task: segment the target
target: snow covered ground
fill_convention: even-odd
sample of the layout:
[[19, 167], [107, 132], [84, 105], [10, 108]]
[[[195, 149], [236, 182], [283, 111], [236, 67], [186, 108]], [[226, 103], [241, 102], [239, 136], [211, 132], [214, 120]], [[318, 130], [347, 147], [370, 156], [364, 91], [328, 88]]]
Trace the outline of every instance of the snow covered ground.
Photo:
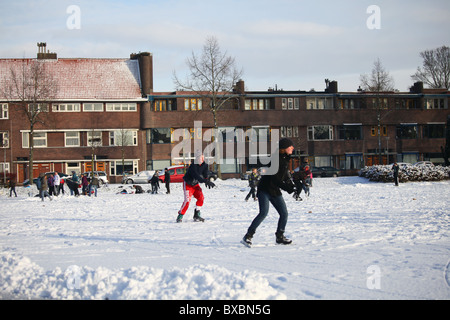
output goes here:
[[248, 182], [239, 180], [216, 181], [217, 189], [204, 189], [206, 200], [201, 214], [208, 220], [203, 223], [192, 222], [193, 204], [181, 225], [174, 222], [182, 202], [181, 184], [172, 184], [172, 194], [117, 194], [120, 184], [99, 189], [98, 197], [71, 197], [67, 195], [43, 202], [39, 198], [28, 197], [26, 188], [17, 187], [18, 197], [9, 198], [3, 189], [0, 198], [0, 297], [6, 299], [297, 299], [450, 299], [450, 238], [450, 181], [405, 183], [397, 187], [390, 183], [376, 183], [360, 177], [316, 178], [309, 198], [299, 202], [284, 193], [290, 215], [285, 236], [294, 240], [290, 246], [276, 245], [274, 234], [278, 217], [273, 207], [255, 235], [253, 248], [246, 248], [239, 242], [258, 211], [257, 202], [244, 202]]

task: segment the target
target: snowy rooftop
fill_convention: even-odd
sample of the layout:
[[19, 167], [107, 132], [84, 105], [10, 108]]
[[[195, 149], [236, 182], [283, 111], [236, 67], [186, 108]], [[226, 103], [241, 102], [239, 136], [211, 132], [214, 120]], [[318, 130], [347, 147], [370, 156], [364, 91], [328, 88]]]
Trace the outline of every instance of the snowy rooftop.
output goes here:
[[58, 83], [58, 89], [57, 100], [67, 100], [90, 99], [100, 100], [123, 99], [139, 99], [142, 97], [140, 88], [141, 86], [138, 61], [127, 59], [98, 59], [65, 58], [54, 60], [18, 59], [0, 59], [0, 86], [4, 86], [5, 79], [10, 78], [11, 70], [15, 70], [17, 74], [21, 74], [22, 67], [24, 62], [28, 64], [32, 61], [39, 61], [45, 63], [46, 68]]

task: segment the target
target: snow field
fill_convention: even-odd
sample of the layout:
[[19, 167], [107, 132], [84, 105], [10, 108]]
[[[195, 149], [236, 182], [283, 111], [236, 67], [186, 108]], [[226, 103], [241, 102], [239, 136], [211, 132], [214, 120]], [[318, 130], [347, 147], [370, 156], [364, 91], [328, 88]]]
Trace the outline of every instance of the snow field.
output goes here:
[[258, 210], [257, 202], [243, 200], [248, 190], [246, 181], [236, 180], [217, 181], [217, 189], [203, 188], [206, 200], [201, 215], [208, 220], [204, 223], [192, 222], [194, 200], [181, 224], [174, 223], [183, 198], [180, 184], [171, 184], [172, 193], [166, 196], [164, 186], [159, 194], [118, 194], [119, 184], [99, 189], [98, 197], [71, 197], [67, 195], [43, 202], [38, 198], [28, 197], [25, 188], [17, 188], [19, 198], [9, 198], [4, 190], [1, 196], [0, 223], [0, 297], [11, 299], [206, 299], [214, 300], [253, 299], [257, 300], [280, 299], [450, 299], [448, 264], [450, 256], [449, 227], [450, 181], [401, 183], [397, 188], [393, 184], [374, 183], [360, 177], [314, 178], [311, 196], [303, 201], [296, 201], [284, 192], [289, 214], [286, 236], [295, 242], [290, 246], [275, 245], [275, 233], [278, 216], [273, 207], [253, 238], [254, 245], [250, 250], [239, 243]]

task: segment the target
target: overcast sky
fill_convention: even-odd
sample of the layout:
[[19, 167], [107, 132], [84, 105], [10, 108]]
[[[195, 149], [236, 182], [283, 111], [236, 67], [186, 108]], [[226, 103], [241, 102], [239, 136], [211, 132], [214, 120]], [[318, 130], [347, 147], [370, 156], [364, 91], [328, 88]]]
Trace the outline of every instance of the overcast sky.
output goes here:
[[[223, 50], [235, 58], [238, 66], [242, 68], [247, 90], [265, 90], [276, 85], [285, 90], [324, 90], [326, 78], [338, 81], [339, 91], [356, 91], [360, 83], [360, 75], [371, 71], [374, 62], [378, 57], [394, 79], [396, 89], [406, 91], [414, 83], [410, 77], [422, 63], [419, 52], [444, 45], [450, 46], [450, 0], [406, 1], [384, 0], [380, 1], [350, 0], [339, 1], [261, 0], [141, 0], [120, 1], [92, 0], [0, 1], [0, 58], [35, 58], [37, 51], [36, 42], [46, 42], [49, 50], [57, 53], [59, 58], [127, 58], [132, 53], [150, 51], [154, 56], [154, 91], [174, 91], [172, 76], [174, 71], [181, 75], [186, 72], [186, 59], [193, 52], [200, 52], [207, 36], [215, 36]], [[373, 10], [372, 5], [376, 5], [379, 11]]]

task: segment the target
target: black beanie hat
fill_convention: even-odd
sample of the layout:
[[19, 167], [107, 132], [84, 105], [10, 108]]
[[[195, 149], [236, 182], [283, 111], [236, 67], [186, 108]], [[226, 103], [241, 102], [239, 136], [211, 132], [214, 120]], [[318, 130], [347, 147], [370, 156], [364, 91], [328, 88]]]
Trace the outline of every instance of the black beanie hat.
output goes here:
[[285, 149], [291, 146], [293, 146], [293, 142], [290, 139], [286, 138], [282, 138], [281, 140], [280, 138], [279, 145], [279, 149]]

